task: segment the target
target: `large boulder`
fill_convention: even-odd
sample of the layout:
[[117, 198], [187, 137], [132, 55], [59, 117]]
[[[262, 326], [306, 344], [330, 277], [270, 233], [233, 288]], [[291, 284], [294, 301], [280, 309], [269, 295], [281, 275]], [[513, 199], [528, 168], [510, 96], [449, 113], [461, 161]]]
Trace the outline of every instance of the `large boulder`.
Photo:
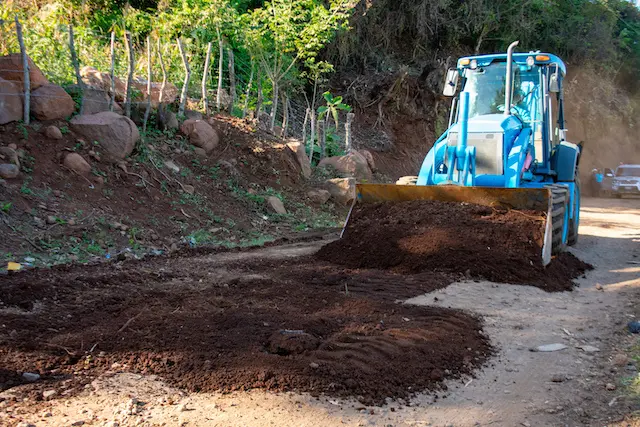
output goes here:
[[10, 179], [15, 178], [19, 175], [20, 170], [18, 166], [14, 164], [0, 164], [0, 178], [6, 179]]
[[62, 87], [52, 84], [48, 84], [40, 87], [31, 93], [30, 103], [31, 113], [39, 120], [47, 120], [66, 119], [74, 113], [75, 109], [75, 101], [71, 97]]
[[283, 202], [277, 197], [273, 196], [269, 196], [266, 200], [267, 204], [271, 210], [278, 214], [282, 214], [283, 215], [287, 213], [286, 209], [284, 206]]
[[[0, 78], [13, 82], [20, 92], [24, 92], [24, 72], [22, 62], [22, 57], [20, 53], [15, 53], [0, 57]], [[31, 91], [38, 89], [40, 87], [49, 83], [48, 81], [42, 72], [33, 62], [29, 57], [28, 59], [30, 81], [30, 87]]]
[[295, 157], [301, 168], [302, 175], [306, 178], [310, 178], [312, 172], [311, 169], [310, 160], [306, 153], [304, 145], [298, 141], [292, 140], [287, 143], [287, 148], [294, 153]]
[[375, 161], [373, 156], [371, 152], [370, 151], [365, 149], [366, 150], [358, 150], [357, 152], [359, 153], [366, 159], [370, 169], [374, 172], [376, 171]]
[[326, 203], [331, 197], [331, 193], [329, 191], [321, 189], [312, 189], [314, 190], [309, 190], [307, 194], [308, 198], [315, 204], [321, 205]]
[[354, 178], [336, 178], [325, 181], [325, 188], [331, 195], [331, 196], [337, 203], [345, 205], [349, 204], [355, 200], [356, 194], [355, 188], [356, 182]]
[[337, 171], [341, 175], [347, 177], [355, 177], [362, 180], [372, 180], [372, 172], [368, 161], [363, 155], [356, 151], [352, 151], [352, 152], [343, 156], [338, 156], [323, 158], [317, 166], [322, 168], [331, 167]]
[[[80, 71], [81, 77], [85, 85], [90, 88], [94, 89], [107, 95], [111, 93], [111, 78], [109, 73], [102, 72], [91, 66], [85, 66]], [[115, 99], [118, 101], [123, 101], [126, 93], [126, 82], [114, 75], [115, 91]], [[142, 101], [142, 95], [134, 82], [132, 89], [132, 101]]]
[[[163, 94], [162, 101], [163, 104], [172, 104], [177, 99], [178, 93], [178, 88], [174, 84], [167, 82], [163, 92], [162, 89], [162, 83], [156, 82], [151, 82], [151, 104], [153, 108], [157, 108], [160, 102], [160, 95]], [[147, 81], [139, 78], [134, 80], [135, 87], [141, 92], [144, 97], [144, 101], [146, 102], [147, 96]]]
[[131, 120], [114, 112], [102, 112], [97, 114], [87, 115], [80, 115], [75, 117], [70, 121], [71, 129], [77, 134], [89, 142], [97, 141], [101, 147], [103, 147], [109, 155], [115, 159], [123, 159], [133, 151], [135, 144], [139, 139], [140, 135], [137, 127]]
[[190, 119], [185, 121], [184, 121], [181, 127], [181, 131], [188, 137], [191, 144], [197, 147], [203, 148], [208, 153], [217, 147], [219, 143], [219, 138], [217, 133], [206, 121]]
[[16, 85], [9, 81], [2, 78], [0, 78], [0, 125], [15, 121], [21, 120], [23, 117], [23, 104], [20, 91]]
[[[110, 99], [108, 93], [101, 90], [89, 87], [85, 87], [83, 95], [83, 114], [94, 114], [107, 111], [110, 111], [109, 107]], [[121, 110], [118, 104], [114, 102], [114, 107], [115, 107]]]

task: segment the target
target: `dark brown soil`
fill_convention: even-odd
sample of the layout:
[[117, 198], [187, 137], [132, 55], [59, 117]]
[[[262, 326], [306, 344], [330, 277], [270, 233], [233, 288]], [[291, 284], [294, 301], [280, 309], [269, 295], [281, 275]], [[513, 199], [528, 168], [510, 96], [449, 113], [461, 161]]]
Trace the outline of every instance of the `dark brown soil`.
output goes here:
[[414, 273], [426, 271], [463, 274], [471, 278], [480, 278], [496, 282], [533, 285], [548, 291], [565, 291], [573, 288], [573, 280], [592, 267], [568, 253], [564, 253], [552, 260], [551, 264], [545, 268], [541, 262], [544, 218], [535, 212], [511, 211], [500, 211], [487, 207], [469, 204], [431, 201], [410, 201], [397, 203], [381, 203], [355, 206], [343, 238], [324, 246], [318, 253], [319, 259], [354, 268], [373, 268], [405, 273]]
[[19, 381], [14, 372], [37, 372], [43, 380], [22, 387], [34, 399], [41, 399], [43, 389], [57, 389], [59, 397], [79, 390], [95, 376], [114, 369], [159, 375], [176, 386], [195, 391], [225, 391], [261, 388], [277, 391], [294, 390], [348, 397], [353, 395], [365, 403], [382, 403], [384, 399], [406, 397], [414, 392], [443, 388], [442, 379], [470, 375], [492, 353], [477, 318], [456, 310], [406, 306], [394, 300], [449, 284], [443, 274], [408, 276], [375, 271], [345, 269], [307, 257], [290, 261], [240, 260], [222, 265], [215, 260], [220, 255], [192, 256], [156, 257], [141, 261], [33, 270], [4, 277], [0, 299], [0, 359], [2, 387], [7, 388]]

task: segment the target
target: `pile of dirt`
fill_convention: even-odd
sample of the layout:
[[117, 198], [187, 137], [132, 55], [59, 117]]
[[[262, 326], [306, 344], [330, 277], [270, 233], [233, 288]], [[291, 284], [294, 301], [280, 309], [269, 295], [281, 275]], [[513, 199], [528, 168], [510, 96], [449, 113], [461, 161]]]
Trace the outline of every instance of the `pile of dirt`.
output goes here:
[[492, 208], [472, 204], [432, 201], [406, 201], [408, 202], [381, 203], [355, 206], [351, 214], [349, 225], [342, 239], [324, 246], [317, 255], [320, 259], [352, 268], [373, 268], [408, 273], [428, 271], [463, 274], [470, 278], [480, 278], [495, 282], [533, 285], [548, 291], [569, 291], [573, 286], [572, 280], [592, 267], [568, 253], [564, 253], [552, 260], [551, 264], [545, 268], [540, 261], [545, 228], [540, 225], [546, 220], [539, 213], [513, 210], [499, 211]]
[[[262, 258], [239, 253], [228, 255], [237, 261], [220, 264], [218, 257], [156, 257], [140, 261], [86, 266], [66, 266], [28, 271], [4, 277], [0, 305], [0, 365], [8, 372], [33, 372], [41, 375], [42, 381], [22, 386], [33, 399], [42, 399], [42, 391], [54, 389], [60, 397], [80, 390], [97, 375], [119, 370], [158, 375], [173, 384], [192, 391], [228, 391], [261, 388], [276, 391], [293, 390], [344, 397], [353, 396], [367, 404], [382, 404], [385, 398], [404, 398], [415, 392], [443, 388], [443, 379], [469, 375], [487, 360], [492, 351], [478, 319], [458, 310], [400, 305], [365, 282], [357, 287], [358, 275], [353, 276], [348, 288], [337, 286], [345, 276], [328, 264], [308, 258], [291, 260], [307, 267], [302, 271], [268, 267]], [[4, 375], [2, 387], [15, 386], [15, 376]], [[392, 281], [393, 274], [377, 279], [379, 288]]]

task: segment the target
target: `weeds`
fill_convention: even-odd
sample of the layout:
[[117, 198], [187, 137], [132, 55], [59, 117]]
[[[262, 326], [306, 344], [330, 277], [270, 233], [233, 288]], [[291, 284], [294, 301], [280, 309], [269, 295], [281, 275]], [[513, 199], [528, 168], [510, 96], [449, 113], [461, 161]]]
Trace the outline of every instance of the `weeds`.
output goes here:
[[1, 202], [0, 205], [0, 211], [5, 212], [3, 213], [8, 213], [12, 206], [12, 202]]

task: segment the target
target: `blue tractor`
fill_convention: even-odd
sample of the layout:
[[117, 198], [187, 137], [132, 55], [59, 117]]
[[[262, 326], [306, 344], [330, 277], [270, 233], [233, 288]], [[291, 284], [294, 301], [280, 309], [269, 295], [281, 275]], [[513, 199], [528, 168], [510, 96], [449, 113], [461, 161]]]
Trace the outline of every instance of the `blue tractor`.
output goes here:
[[581, 147], [566, 140], [563, 89], [566, 67], [562, 60], [555, 55], [537, 52], [513, 53], [518, 42], [513, 42], [506, 53], [465, 57], [458, 60], [456, 68], [448, 71], [444, 91], [447, 96], [459, 95], [453, 99], [448, 128], [438, 139], [426, 156], [417, 177], [404, 177], [397, 183], [402, 185], [357, 185], [356, 203], [425, 199], [434, 200], [469, 202], [492, 206], [501, 205], [514, 209], [537, 210], [544, 212], [544, 243], [541, 255], [545, 266], [553, 254], [577, 242], [580, 205], [580, 186], [578, 167]]

